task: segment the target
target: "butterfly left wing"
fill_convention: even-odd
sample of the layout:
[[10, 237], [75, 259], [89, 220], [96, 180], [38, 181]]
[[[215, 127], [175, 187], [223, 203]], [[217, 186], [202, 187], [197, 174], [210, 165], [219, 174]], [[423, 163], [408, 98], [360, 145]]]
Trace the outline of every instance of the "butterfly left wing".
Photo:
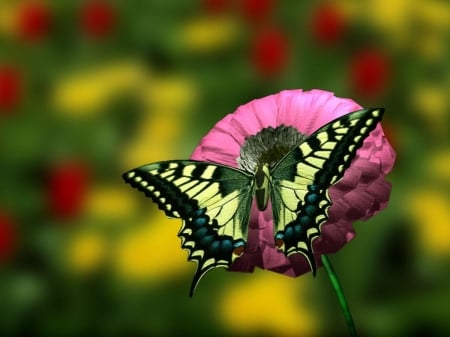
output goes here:
[[247, 232], [253, 189], [253, 176], [233, 168], [211, 163], [195, 161], [168, 161], [150, 164], [131, 170], [123, 175], [124, 180], [150, 197], [168, 217], [180, 218], [184, 221], [179, 233], [182, 240], [182, 247], [189, 251], [188, 260], [197, 262], [197, 268], [190, 290], [191, 297], [202, 276], [212, 268], [230, 266], [234, 259], [242, 253], [246, 243]]
[[316, 269], [312, 245], [313, 240], [321, 234], [321, 226], [328, 218], [328, 210], [331, 205], [331, 201], [328, 194], [329, 187], [341, 179], [364, 140], [375, 127], [382, 117], [384, 109], [365, 109], [345, 115], [330, 122], [315, 132], [290, 152], [272, 169], [271, 178], [271, 197], [274, 221], [275, 240], [278, 247], [288, 256], [295, 253], [300, 253], [305, 256], [314, 274]]

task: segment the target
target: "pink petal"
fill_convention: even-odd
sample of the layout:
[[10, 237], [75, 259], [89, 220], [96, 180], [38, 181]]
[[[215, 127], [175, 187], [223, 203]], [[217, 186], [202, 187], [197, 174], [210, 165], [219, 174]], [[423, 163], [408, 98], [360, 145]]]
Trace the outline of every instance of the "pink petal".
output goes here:
[[304, 92], [300, 90], [296, 90], [282, 91], [279, 95], [279, 99], [278, 121], [278, 125], [282, 124], [295, 126], [301, 132], [309, 135], [327, 123], [334, 119], [347, 113], [361, 109], [361, 107], [351, 100], [347, 99], [336, 98], [333, 93], [317, 89]]
[[230, 124], [235, 134], [240, 136], [241, 144], [243, 143], [248, 136], [254, 135], [263, 129], [269, 126], [276, 126], [276, 114], [272, 113], [277, 110], [276, 95], [272, 95], [261, 99], [256, 99], [246, 104], [239, 107], [233, 115], [233, 118]]

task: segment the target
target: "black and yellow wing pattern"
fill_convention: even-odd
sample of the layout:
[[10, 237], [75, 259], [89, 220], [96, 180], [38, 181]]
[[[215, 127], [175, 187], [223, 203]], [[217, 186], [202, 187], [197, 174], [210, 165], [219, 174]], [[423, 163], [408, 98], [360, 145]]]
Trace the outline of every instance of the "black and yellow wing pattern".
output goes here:
[[[180, 218], [184, 221], [179, 234], [182, 240], [182, 247], [189, 251], [188, 260], [197, 261], [197, 269], [193, 279], [190, 291], [191, 297], [202, 276], [214, 267], [228, 267], [244, 251], [247, 240], [247, 231], [252, 203], [255, 193], [255, 174], [230, 167], [207, 162], [184, 160], [176, 160], [148, 164], [125, 173], [123, 177], [126, 182], [142, 191], [155, 202], [168, 217]], [[316, 267], [312, 245], [314, 239], [321, 235], [321, 226], [328, 218], [328, 210], [332, 202], [328, 194], [329, 188], [341, 179], [364, 140], [381, 120], [384, 109], [364, 109], [337, 118], [316, 131], [289, 152], [278, 162], [269, 169], [269, 175], [266, 179], [273, 211], [274, 239], [277, 246], [287, 256], [296, 253], [303, 254], [315, 275]]]
[[328, 219], [328, 210], [332, 202], [328, 194], [329, 187], [339, 181], [343, 176], [364, 140], [376, 126], [381, 119], [384, 111], [383, 109], [364, 109], [343, 116], [332, 121], [316, 131], [279, 161], [271, 171], [271, 196], [273, 211], [275, 240], [279, 248], [288, 256], [295, 253], [300, 253], [305, 256], [314, 274], [316, 267], [312, 246], [313, 240], [321, 234], [320, 226]]
[[210, 269], [221, 266], [225, 267], [230, 266], [234, 259], [241, 254], [245, 246], [253, 192], [253, 176], [243, 171], [211, 163], [195, 161], [168, 161], [145, 165], [123, 174], [125, 181], [142, 191], [155, 202], [168, 217], [184, 219], [179, 234], [182, 240], [182, 247], [189, 251], [188, 260], [197, 262], [197, 270], [192, 283], [190, 291], [191, 297], [202, 276]]

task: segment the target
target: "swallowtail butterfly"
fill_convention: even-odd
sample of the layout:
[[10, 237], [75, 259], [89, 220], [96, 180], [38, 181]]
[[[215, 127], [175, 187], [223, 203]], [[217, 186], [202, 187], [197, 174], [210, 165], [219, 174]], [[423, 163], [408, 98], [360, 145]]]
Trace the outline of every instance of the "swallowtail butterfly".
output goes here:
[[282, 159], [272, 166], [266, 163], [260, 164], [253, 173], [214, 163], [189, 160], [178, 160], [158, 162], [145, 165], [132, 170], [123, 175], [124, 180], [150, 197], [168, 217], [181, 218], [183, 222], [179, 235], [182, 240], [182, 247], [189, 251], [188, 260], [197, 262], [197, 269], [193, 279], [190, 291], [191, 297], [202, 276], [214, 267], [229, 267], [245, 250], [251, 206], [254, 198], [260, 211], [265, 210], [270, 199], [273, 213], [274, 241], [279, 249], [287, 256], [299, 253], [305, 257], [314, 273], [316, 268], [312, 243], [321, 233], [321, 226], [328, 218], [328, 210], [332, 202], [328, 194], [329, 187], [341, 179], [364, 140], [381, 120], [384, 110], [380, 108], [355, 111], [335, 119], [317, 130], [286, 154]]

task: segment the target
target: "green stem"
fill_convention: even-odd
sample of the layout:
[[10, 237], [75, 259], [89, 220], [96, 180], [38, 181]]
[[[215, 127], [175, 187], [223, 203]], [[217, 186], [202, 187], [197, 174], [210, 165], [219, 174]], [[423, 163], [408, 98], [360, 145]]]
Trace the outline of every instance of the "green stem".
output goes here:
[[343, 292], [343, 290], [335, 272], [327, 256], [328, 255], [322, 255], [321, 257], [324, 266], [327, 272], [329, 278], [338, 298], [339, 303], [343, 312], [347, 325], [349, 332], [350, 337], [357, 337], [357, 334], [349, 307]]

